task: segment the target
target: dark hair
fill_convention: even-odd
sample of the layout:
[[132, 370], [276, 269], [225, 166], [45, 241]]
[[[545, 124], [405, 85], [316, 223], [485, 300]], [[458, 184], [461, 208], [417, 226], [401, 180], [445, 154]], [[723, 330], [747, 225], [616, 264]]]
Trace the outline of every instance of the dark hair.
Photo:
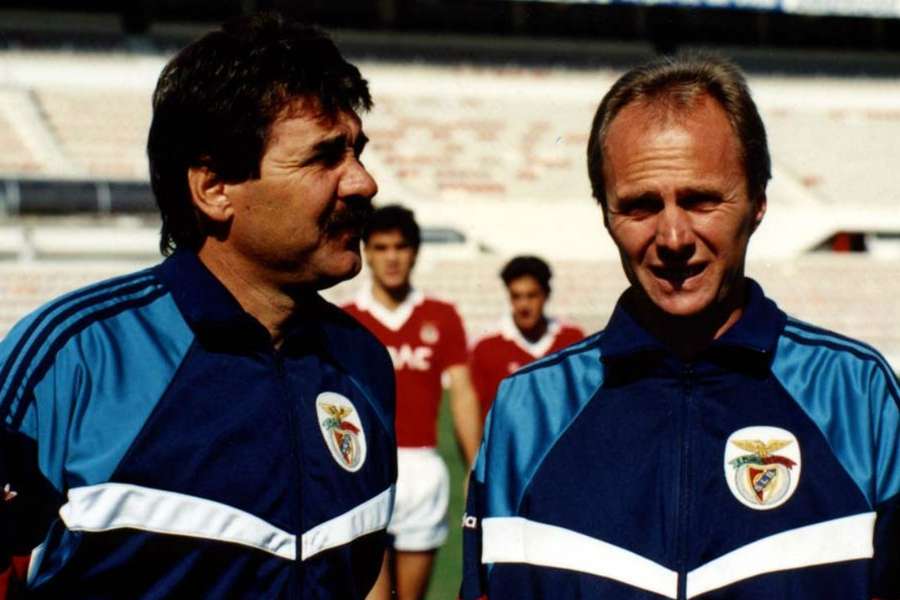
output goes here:
[[605, 208], [605, 182], [603, 173], [604, 145], [610, 124], [619, 112], [630, 103], [637, 102], [667, 106], [674, 109], [688, 108], [703, 95], [709, 95], [721, 105], [742, 147], [742, 156], [749, 195], [753, 201], [761, 197], [771, 176], [771, 168], [765, 128], [742, 73], [736, 65], [727, 59], [707, 53], [693, 53], [682, 56], [661, 58], [632, 69], [620, 77], [603, 98], [594, 117], [587, 149], [587, 165], [594, 198]]
[[552, 277], [552, 272], [548, 264], [540, 258], [535, 256], [517, 256], [510, 260], [501, 270], [500, 275], [506, 286], [509, 286], [511, 282], [522, 277], [527, 276], [533, 277], [548, 295], [550, 292], [550, 280]]
[[162, 218], [160, 247], [164, 255], [180, 247], [198, 249], [207, 235], [207, 225], [194, 208], [187, 180], [188, 168], [205, 166], [226, 182], [240, 182], [259, 177], [259, 170], [272, 125], [294, 101], [309, 99], [325, 117], [332, 117], [341, 111], [369, 110], [372, 104], [367, 84], [356, 67], [345, 61], [327, 34], [318, 28], [291, 20], [272, 12], [236, 18], [184, 48], [163, 69], [153, 95], [153, 116], [147, 146], [152, 187]]
[[415, 219], [414, 212], [398, 204], [393, 204], [377, 208], [363, 229], [363, 241], [367, 244], [371, 235], [375, 233], [397, 230], [411, 247], [418, 250], [421, 242], [421, 234], [420, 229]]

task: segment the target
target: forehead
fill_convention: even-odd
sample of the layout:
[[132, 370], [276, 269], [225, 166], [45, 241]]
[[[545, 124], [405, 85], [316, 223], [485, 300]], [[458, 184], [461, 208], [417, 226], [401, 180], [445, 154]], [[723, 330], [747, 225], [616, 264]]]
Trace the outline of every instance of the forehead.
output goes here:
[[534, 276], [526, 274], [527, 275], [522, 275], [510, 281], [507, 287], [511, 291], [517, 291], [521, 292], [530, 291], [535, 288], [542, 289], [539, 282]]
[[604, 174], [608, 183], [638, 180], [645, 176], [665, 174], [673, 178], [684, 176], [707, 178], [743, 176], [743, 165], [741, 161], [740, 143], [723, 108], [711, 96], [703, 95], [689, 106], [673, 108], [668, 102], [635, 102], [624, 107], [611, 123], [604, 141]]
[[399, 229], [389, 229], [371, 232], [367, 244], [370, 245], [376, 244], [383, 245], [387, 245], [404, 244], [406, 241], [402, 233]]
[[338, 110], [333, 113], [323, 111], [318, 101], [313, 98], [297, 98], [287, 102], [279, 112], [269, 128], [269, 144], [273, 145], [283, 141], [288, 137], [295, 140], [315, 143], [317, 141], [337, 135], [346, 135], [350, 140], [358, 136], [362, 127], [362, 122], [357, 113], [351, 110]]

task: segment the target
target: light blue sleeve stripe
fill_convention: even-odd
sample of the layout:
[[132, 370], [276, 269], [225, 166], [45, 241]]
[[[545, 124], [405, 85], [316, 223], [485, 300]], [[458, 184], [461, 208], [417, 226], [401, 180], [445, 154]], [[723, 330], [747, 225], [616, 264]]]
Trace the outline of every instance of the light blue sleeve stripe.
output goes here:
[[486, 517], [515, 516], [526, 489], [552, 447], [574, 421], [602, 384], [603, 374], [596, 345], [588, 341], [528, 367], [501, 383], [486, 426], [486, 442], [479, 455], [476, 474], [480, 481], [487, 481]]
[[[6, 376], [0, 383], [0, 401], [8, 395], [10, 386], [22, 384], [27, 378], [14, 377], [21, 367], [21, 361], [30, 354], [33, 345], [47, 343], [52, 336], [46, 332], [49, 323], [53, 322], [58, 316], [80, 304], [85, 305], [87, 310], [91, 309], [92, 300], [102, 296], [109, 296], [113, 298], [116, 292], [124, 288], [144, 284], [149, 287], [155, 278], [151, 273], [147, 270], [133, 274], [112, 279], [70, 292], [40, 307], [17, 323], [10, 331], [0, 345], [0, 364]], [[18, 352], [13, 354], [18, 347]]]
[[[789, 318], [786, 328], [787, 331], [808, 339], [845, 346], [865, 355], [878, 362], [889, 372], [894, 372], [892, 365], [876, 350], [867, 344], [857, 340], [834, 334], [828, 331], [792, 318]], [[900, 384], [893, 380], [891, 388], [900, 396]]]
[[[186, 355], [193, 340], [193, 334], [181, 316], [171, 296], [166, 294], [143, 306], [126, 310], [112, 317], [93, 323], [66, 343], [57, 354], [50, 370], [34, 388], [38, 402], [30, 411], [36, 413], [40, 469], [58, 489], [98, 484], [107, 481], [165, 392]], [[32, 422], [26, 414], [25, 423]]]
[[897, 404], [896, 383], [880, 357], [870, 349], [858, 344], [849, 344], [840, 338], [829, 336], [825, 333], [811, 334], [805, 330], [790, 328], [779, 341], [772, 368], [775, 377], [822, 432], [832, 450], [872, 507], [900, 492], [900, 411]]

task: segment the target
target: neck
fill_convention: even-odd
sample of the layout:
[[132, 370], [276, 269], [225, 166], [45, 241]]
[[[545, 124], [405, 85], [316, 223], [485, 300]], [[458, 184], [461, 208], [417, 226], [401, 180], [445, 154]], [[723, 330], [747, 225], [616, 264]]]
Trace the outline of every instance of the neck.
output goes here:
[[516, 324], [516, 327], [524, 338], [531, 343], [534, 343], [540, 340], [545, 334], [548, 328], [548, 322], [545, 316], [542, 315], [536, 324], [532, 327], [528, 329], [523, 329]]
[[684, 317], [677, 317], [663, 312], [648, 298], [633, 286], [626, 295], [625, 302], [630, 314], [648, 331], [667, 346], [680, 359], [691, 362], [716, 339], [723, 335], [742, 317], [746, 296], [745, 280], [737, 282], [728, 297], [709, 310], [697, 315]]
[[395, 309], [406, 300], [412, 289], [409, 282], [395, 288], [387, 288], [382, 286], [375, 282], [372, 287], [372, 297], [381, 305], [391, 310]]
[[199, 249], [198, 256], [201, 261], [236, 299], [243, 309], [265, 327], [269, 334], [274, 347], [279, 348], [283, 342], [289, 320], [296, 315], [304, 299], [308, 297], [310, 290], [302, 289], [290, 289], [277, 283], [277, 278], [237, 253], [231, 252], [224, 246], [207, 242]]

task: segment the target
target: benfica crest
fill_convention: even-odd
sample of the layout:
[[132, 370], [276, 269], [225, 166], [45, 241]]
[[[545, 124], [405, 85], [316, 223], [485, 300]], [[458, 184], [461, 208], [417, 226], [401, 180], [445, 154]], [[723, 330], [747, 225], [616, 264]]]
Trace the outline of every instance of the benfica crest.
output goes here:
[[796, 489], [801, 474], [801, 459], [799, 445], [794, 435], [783, 429], [764, 426], [757, 426], [742, 429], [732, 433], [726, 444], [724, 460], [725, 477], [732, 494], [744, 505], [757, 510], [768, 510], [782, 505], [789, 499]]
[[317, 397], [316, 406], [319, 425], [326, 444], [332, 456], [339, 465], [347, 471], [354, 472], [360, 469], [365, 462], [366, 454], [366, 445], [365, 434], [357, 412], [351, 401], [344, 396], [333, 392], [323, 392]]

